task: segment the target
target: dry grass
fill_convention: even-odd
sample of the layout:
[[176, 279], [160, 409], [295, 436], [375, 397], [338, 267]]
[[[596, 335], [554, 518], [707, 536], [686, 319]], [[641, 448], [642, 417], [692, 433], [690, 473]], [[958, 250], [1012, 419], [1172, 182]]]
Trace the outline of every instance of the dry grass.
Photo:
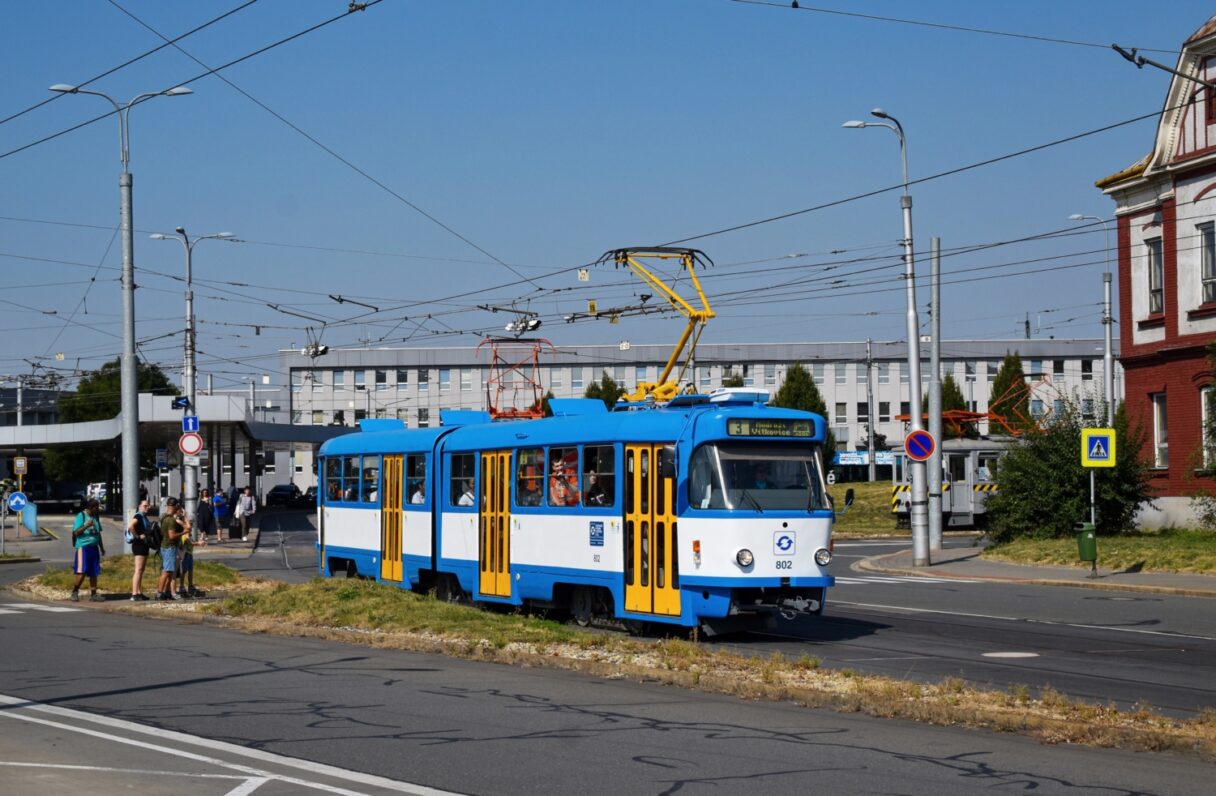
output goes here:
[[[1188, 751], [1216, 760], [1216, 709], [1208, 709], [1192, 720], [1166, 718], [1141, 705], [1130, 711], [1073, 701], [1048, 686], [1035, 697], [1027, 686], [1013, 686], [1006, 692], [979, 689], [954, 676], [932, 685], [821, 667], [819, 659], [806, 655], [792, 662], [779, 654], [758, 658], [682, 639], [641, 640], [614, 633], [589, 632], [516, 613], [505, 613], [448, 604], [373, 582], [317, 579], [302, 585], [242, 581], [232, 585], [228, 599], [167, 605], [121, 603], [122, 609], [155, 615], [169, 608], [193, 611], [245, 631], [324, 638], [385, 648], [435, 653], [512, 665], [545, 666], [611, 678], [628, 678], [753, 699], [777, 700], [870, 715], [1026, 734], [1050, 743], [1079, 743], [1128, 749]], [[45, 575], [22, 584], [47, 596], [67, 594], [39, 582], [50, 577]]]
[[845, 493], [850, 487], [855, 491], [855, 502], [842, 516], [838, 517], [835, 527], [835, 534], [842, 536], [869, 536], [880, 535], [910, 537], [909, 528], [896, 529], [896, 516], [891, 511], [891, 492], [892, 484], [888, 481], [839, 484], [830, 487], [828, 491], [835, 501], [838, 512], [844, 508]]

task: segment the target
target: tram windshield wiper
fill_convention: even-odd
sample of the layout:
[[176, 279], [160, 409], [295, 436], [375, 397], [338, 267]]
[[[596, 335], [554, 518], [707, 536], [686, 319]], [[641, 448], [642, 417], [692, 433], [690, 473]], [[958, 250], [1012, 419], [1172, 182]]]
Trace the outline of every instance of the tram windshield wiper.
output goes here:
[[746, 488], [740, 489], [740, 497], [749, 501], [759, 513], [764, 513], [764, 511], [757, 499], [748, 492]]

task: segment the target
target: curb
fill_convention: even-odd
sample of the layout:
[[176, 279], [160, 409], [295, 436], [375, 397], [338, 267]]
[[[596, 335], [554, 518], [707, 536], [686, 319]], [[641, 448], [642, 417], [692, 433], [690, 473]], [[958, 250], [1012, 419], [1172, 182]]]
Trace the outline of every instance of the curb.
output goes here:
[[1207, 589], [1187, 587], [1176, 587], [1157, 585], [1065, 580], [1036, 577], [1016, 577], [975, 574], [960, 575], [943, 569], [929, 570], [883, 565], [883, 559], [899, 555], [901, 553], [889, 553], [860, 560], [853, 567], [860, 570], [917, 577], [947, 578], [952, 579], [1069, 587], [1103, 590], [1131, 591], [1143, 593], [1156, 593], [1183, 596], [1216, 597], [1216, 589]]
[[20, 556], [16, 557], [0, 558], [0, 565], [8, 564], [29, 563], [33, 563], [41, 561], [42, 559], [38, 557], [28, 556]]

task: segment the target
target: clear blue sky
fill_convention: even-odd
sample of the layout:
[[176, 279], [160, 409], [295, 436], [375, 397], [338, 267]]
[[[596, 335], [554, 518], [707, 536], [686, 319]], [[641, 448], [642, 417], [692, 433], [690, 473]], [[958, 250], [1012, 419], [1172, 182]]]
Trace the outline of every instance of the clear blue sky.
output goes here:
[[[611, 248], [666, 243], [887, 188], [899, 183], [898, 143], [886, 130], [840, 128], [882, 106], [907, 129], [911, 179], [915, 180], [1161, 110], [1169, 77], [1149, 67], [1139, 71], [1108, 48], [1112, 41], [1173, 65], [1179, 45], [1216, 10], [1200, 1], [807, 2], [803, 9], [715, 0], [386, 0], [220, 73], [397, 195], [361, 175], [213, 75], [190, 83], [194, 96], [155, 99], [131, 113], [131, 166], [135, 187], [138, 336], [144, 356], [178, 377], [181, 360], [184, 258], [179, 244], [148, 240], [153, 231], [234, 232], [246, 243], [202, 242], [194, 257], [201, 371], [225, 388], [277, 367], [277, 348], [304, 345], [311, 325], [328, 345], [471, 345], [508, 318], [476, 309], [486, 303], [538, 311], [554, 344], [674, 342], [682, 323], [674, 317], [567, 324], [560, 319], [595, 298], [601, 307], [632, 304], [645, 289], [609, 267], [592, 268], [590, 283], [578, 283], [574, 270]], [[0, 159], [1, 374], [30, 373], [31, 361], [49, 368], [93, 368], [121, 349], [117, 122], [112, 117]], [[748, 229], [691, 240], [718, 264], [701, 275], [718, 316], [704, 342], [901, 339], [904, 328], [898, 190]], [[947, 250], [1067, 230], [1072, 212], [1110, 217], [1114, 205], [1092, 185], [1150, 150], [1156, 125], [1152, 119], [912, 187], [917, 254], [937, 235]], [[0, 119], [47, 99], [50, 84], [83, 82], [163, 43], [141, 21], [170, 39], [241, 5], [243, 1], [51, 0], [2, 6]], [[1028, 312], [1037, 336], [1098, 337], [1105, 239], [1096, 231], [944, 258], [943, 337], [1016, 339]], [[346, 0], [260, 0], [178, 43], [210, 68], [234, 60], [345, 11]], [[90, 85], [121, 100], [188, 81], [207, 70], [170, 46]], [[65, 96], [0, 125], [0, 154], [97, 116], [109, 107], [97, 97]], [[831, 14], [825, 9], [1089, 43], [1093, 47]], [[331, 300], [329, 293], [354, 298], [381, 311], [353, 321], [368, 309]], [[333, 322], [326, 326], [273, 310], [268, 304]]]

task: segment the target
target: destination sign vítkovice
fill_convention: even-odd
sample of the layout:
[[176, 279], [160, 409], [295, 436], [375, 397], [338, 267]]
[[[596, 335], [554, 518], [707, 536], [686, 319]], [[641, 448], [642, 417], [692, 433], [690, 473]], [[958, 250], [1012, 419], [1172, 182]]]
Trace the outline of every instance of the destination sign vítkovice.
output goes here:
[[781, 419], [731, 419], [727, 423], [727, 436], [760, 437], [811, 438], [814, 433], [814, 422], [809, 420]]

